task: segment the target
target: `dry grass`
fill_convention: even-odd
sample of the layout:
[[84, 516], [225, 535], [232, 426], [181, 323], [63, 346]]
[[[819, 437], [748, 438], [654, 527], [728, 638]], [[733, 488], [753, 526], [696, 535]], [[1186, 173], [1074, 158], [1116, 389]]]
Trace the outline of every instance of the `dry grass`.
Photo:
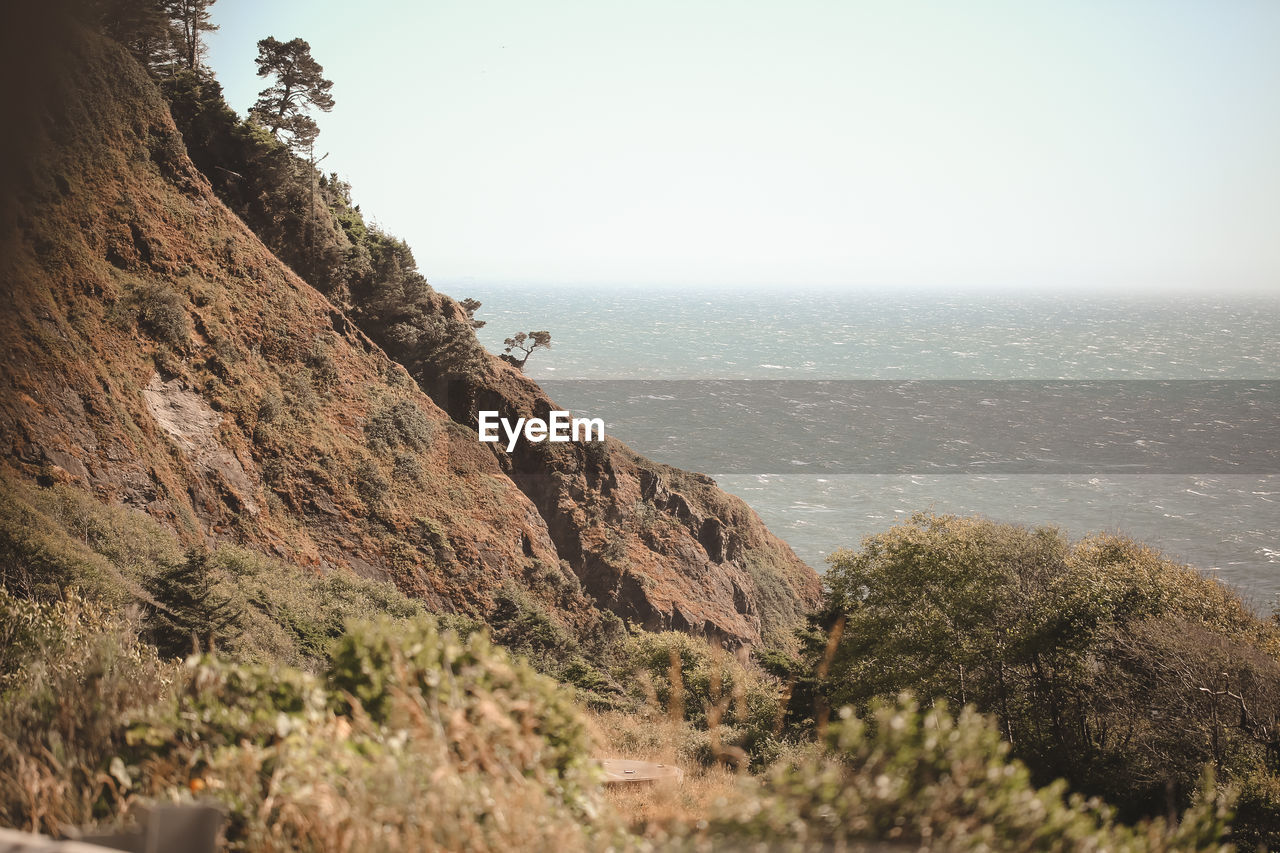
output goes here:
[[[639, 712], [607, 711], [588, 713], [587, 718], [588, 731], [596, 746], [596, 754], [601, 757], [640, 760], [680, 767], [683, 773], [683, 780], [616, 784], [605, 787], [605, 802], [636, 835], [658, 843], [702, 822], [733, 795], [745, 773], [745, 762], [723, 759], [708, 765], [701, 762], [708, 756], [724, 754], [715, 719], [707, 730], [700, 729], [684, 718], [682, 697], [676, 692], [664, 708], [654, 695]], [[673, 667], [672, 680], [678, 680], [678, 667]]]
[[710, 816], [718, 801], [728, 800], [738, 786], [742, 773], [725, 765], [703, 766], [696, 763], [695, 754], [708, 733], [697, 731], [688, 723], [651, 710], [637, 714], [612, 711], [588, 714], [588, 727], [601, 757], [636, 759], [677, 766], [685, 773], [682, 781], [616, 784], [605, 787], [605, 802], [637, 835], [657, 841], [667, 838], [678, 828], [695, 825]]

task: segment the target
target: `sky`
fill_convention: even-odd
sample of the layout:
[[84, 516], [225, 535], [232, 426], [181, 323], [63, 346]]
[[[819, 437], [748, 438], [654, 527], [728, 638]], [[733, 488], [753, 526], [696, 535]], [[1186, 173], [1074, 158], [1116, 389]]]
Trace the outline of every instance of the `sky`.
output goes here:
[[1039, 290], [1280, 290], [1280, 4], [1271, 0], [1000, 2], [813, 0], [510, 2], [503, 0], [217, 0], [207, 62], [242, 115], [266, 83], [253, 72], [257, 39], [304, 37], [334, 85], [335, 109], [319, 118], [324, 166], [349, 181], [364, 213], [411, 245], [424, 272], [434, 284], [485, 282], [558, 285], [995, 288]]

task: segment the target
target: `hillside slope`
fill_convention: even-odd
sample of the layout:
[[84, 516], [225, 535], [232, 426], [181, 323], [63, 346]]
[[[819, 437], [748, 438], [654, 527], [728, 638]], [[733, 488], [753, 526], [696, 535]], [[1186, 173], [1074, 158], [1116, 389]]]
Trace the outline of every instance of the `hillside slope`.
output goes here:
[[[116, 45], [83, 31], [61, 39], [10, 30], [9, 36], [43, 45], [39, 97], [6, 104], [8, 126], [29, 127], [27, 152], [8, 199], [0, 277], [8, 305], [0, 320], [6, 359], [0, 367], [0, 436], [7, 464], [22, 476], [77, 484], [106, 501], [137, 507], [175, 529], [186, 542], [237, 541], [320, 571], [343, 570], [389, 580], [435, 609], [486, 616], [514, 583], [575, 628], [602, 618], [596, 602], [647, 627], [679, 627], [737, 643], [784, 642], [787, 630], [817, 600], [818, 578], [742, 502], [719, 491], [708, 479], [649, 462], [620, 446], [519, 446], [512, 456], [479, 445], [472, 425], [476, 407], [526, 414], [552, 407], [538, 386], [494, 358], [467, 379], [444, 375], [423, 383], [431, 397], [336, 305], [289, 270], [215, 197], [206, 178], [192, 165], [165, 103], [144, 71]], [[440, 311], [460, 313], [454, 301], [440, 295]], [[23, 105], [36, 107], [34, 125], [17, 112]]]

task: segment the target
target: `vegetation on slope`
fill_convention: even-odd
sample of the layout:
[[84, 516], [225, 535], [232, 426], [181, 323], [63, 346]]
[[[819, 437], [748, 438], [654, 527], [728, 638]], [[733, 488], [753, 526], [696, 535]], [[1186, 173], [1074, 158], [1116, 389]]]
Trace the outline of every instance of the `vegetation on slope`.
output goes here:
[[[225, 103], [220, 85], [207, 67], [191, 68], [164, 55], [135, 50], [157, 80], [192, 160], [220, 198], [272, 252], [323, 294], [395, 362], [456, 422], [472, 430], [479, 401], [513, 416], [544, 416], [552, 404], [539, 389], [502, 363], [523, 364], [523, 358], [487, 355], [474, 334], [476, 301], [456, 302], [430, 287], [407, 244], [371, 224], [351, 198], [351, 188], [334, 173], [322, 173], [309, 144], [303, 152], [288, 135], [276, 134], [261, 108], [242, 119]], [[630, 495], [642, 489], [615, 488], [619, 479], [666, 478], [672, 486], [683, 472], [667, 471], [613, 443], [585, 443], [556, 448], [522, 443], [513, 454], [489, 446], [500, 467], [539, 509], [559, 556], [601, 606], [648, 628], [678, 627], [738, 642], [792, 646], [791, 630], [817, 598], [816, 575], [767, 532], [747, 507], [702, 484], [683, 491], [658, 511], [675, 523], [642, 534], [634, 530], [654, 508]], [[550, 344], [547, 332], [530, 332], [521, 355]], [[280, 43], [267, 38], [259, 45], [265, 62]], [[417, 448], [395, 449], [410, 470]], [[377, 476], [365, 478], [371, 496], [385, 490]], [[692, 575], [707, 587], [692, 593], [686, 581]], [[697, 564], [704, 560], [719, 567], [713, 574]], [[316, 375], [308, 355], [300, 360]], [[311, 76], [324, 83], [317, 65]]]
[[[644, 847], [642, 837], [622, 835], [584, 760], [596, 750], [572, 693], [490, 646], [480, 624], [463, 617], [429, 617], [403, 590], [431, 592], [413, 559], [462, 568], [452, 530], [410, 512], [430, 483], [415, 478], [415, 464], [464, 465], [445, 425], [397, 367], [248, 240], [205, 193], [141, 74], [124, 69], [121, 84], [150, 111], [120, 116], [109, 95], [79, 93], [72, 121], [50, 131], [70, 156], [29, 176], [43, 216], [23, 223], [35, 258], [27, 289], [49, 291], [18, 305], [24, 332], [12, 376], [58, 377], [35, 390], [73, 397], [99, 421], [127, 424], [111, 447], [132, 447], [146, 463], [121, 498], [150, 512], [103, 504], [81, 487], [74, 454], [8, 460], [23, 472], [40, 465], [40, 487], [6, 479], [0, 503], [0, 821], [59, 833], [68, 823], [119, 823], [145, 801], [212, 797], [230, 812], [229, 844], [240, 849]], [[1054, 531], [1029, 531], [978, 520], [919, 518], [834, 559], [825, 602], [794, 659], [765, 658], [779, 679], [684, 634], [635, 635], [624, 644], [620, 622], [566, 623], [555, 610], [584, 613], [582, 580], [525, 537], [518, 576], [486, 592], [493, 635], [566, 683], [639, 745], [662, 712], [688, 761], [772, 769], [699, 812], [635, 827], [666, 844], [703, 848], [754, 843], [820, 849], [885, 840], [933, 849], [1204, 849], [1219, 843], [1230, 795], [1238, 795], [1233, 841], [1277, 844], [1276, 632], [1221, 587], [1132, 543], [1106, 536], [1071, 544]], [[425, 383], [482, 363], [466, 310], [428, 288], [405, 245], [367, 226], [336, 177], [320, 175], [254, 122], [236, 119], [198, 63], [198, 14], [180, 55], [160, 76], [193, 155], [209, 157], [221, 194], [270, 244], [287, 253]], [[298, 517], [362, 514], [402, 588], [296, 564], [215, 540], [255, 532], [242, 492], [200, 493], [181, 505], [179, 451], [138, 427], [137, 379], [156, 371], [213, 401], [228, 423], [217, 435], [260, 462], [278, 542], [303, 543]], [[595, 556], [621, 562], [639, 540], [661, 550], [664, 530], [695, 518], [686, 496], [715, 490], [709, 482], [654, 466], [629, 501], [637, 539], [611, 538]], [[275, 317], [308, 317], [307, 335], [249, 334], [234, 314], [288, 303]], [[734, 542], [698, 517], [703, 547], [727, 560]], [[547, 469], [558, 475], [579, 464], [592, 478], [610, 475], [608, 454]], [[251, 297], [232, 299], [215, 282], [227, 272]], [[34, 425], [58, 406], [21, 399]], [[113, 56], [81, 46], [99, 75]], [[239, 507], [230, 530], [218, 520], [218, 502]], [[794, 590], [763, 569], [779, 601]], [[1104, 794], [1120, 811], [1066, 793]], [[357, 420], [325, 419], [337, 408], [361, 411]], [[201, 653], [176, 663], [186, 636]], [[951, 719], [942, 703], [977, 706]], [[356, 395], [353, 376], [382, 393]], [[1182, 821], [1147, 819], [1185, 807]], [[113, 134], [105, 147], [82, 127]], [[476, 491], [439, 500], [465, 506]], [[921, 699], [889, 700], [905, 688]]]
[[476, 636], [464, 641], [427, 618], [353, 623], [331, 649], [319, 676], [277, 664], [239, 664], [214, 656], [192, 656], [184, 664], [166, 663], [136, 637], [136, 625], [74, 597], [52, 606], [23, 602], [0, 589], [0, 623], [6, 630], [0, 721], [0, 820], [6, 825], [61, 834], [65, 826], [122, 821], [138, 803], [211, 799], [227, 809], [226, 845], [233, 850], [461, 849], [588, 849], [612, 829], [607, 821], [587, 819], [597, 811], [600, 793], [590, 764], [585, 724], [567, 692]]
[[919, 849], [1078, 850], [1206, 850], [1219, 844], [1225, 825], [1226, 805], [1207, 795], [1173, 826], [1157, 821], [1125, 826], [1103, 804], [1065, 797], [1065, 785], [1036, 789], [991, 722], [969, 710], [954, 721], [941, 707], [925, 712], [911, 701], [877, 706], [869, 722], [844, 714], [823, 743], [781, 761], [760, 781], [747, 780], [709, 807], [708, 819], [640, 827], [648, 836], [624, 833], [621, 818], [606, 806], [587, 757], [591, 749], [585, 721], [565, 691], [475, 636], [465, 642], [424, 616], [400, 622], [355, 622], [330, 648], [320, 675], [283, 666], [242, 664], [207, 655], [167, 664], [137, 638], [136, 626], [76, 597], [48, 606], [20, 600], [0, 589], [0, 623], [6, 635], [0, 667], [0, 820], [7, 825], [59, 833], [66, 824], [117, 823], [147, 801], [214, 801], [226, 808], [228, 849], [263, 850], [649, 849], [650, 839], [672, 848], [713, 849], [744, 843], [817, 850], [875, 841], [907, 842]]
[[[595, 849], [603, 844], [712, 846], [759, 841], [823, 850], [834, 844], [890, 838], [942, 850], [985, 845], [994, 849], [1202, 849], [1219, 836], [1226, 808], [1214, 791], [1195, 785], [1188, 814], [1178, 823], [1120, 823], [1107, 807], [1068, 798], [1064, 782], [1042, 790], [1010, 755], [999, 722], [966, 710], [956, 723], [942, 710], [864, 701], [865, 726], [836, 713], [817, 744], [796, 721], [786, 722], [783, 686], [748, 663], [684, 634], [637, 635], [611, 676], [631, 690], [599, 718], [606, 740], [590, 741], [580, 703], [542, 677], [489, 647], [478, 624], [455, 617], [446, 631], [390, 585], [305, 570], [227, 545], [205, 559], [210, 595], [233, 604], [236, 620], [216, 649], [181, 666], [147, 644], [156, 577], [186, 567], [187, 558], [172, 532], [135, 510], [103, 505], [76, 488], [9, 483], [1, 506], [0, 549], [4, 571], [0, 739], [0, 813], [8, 825], [57, 831], [69, 824], [123, 821], [134, 805], [158, 799], [214, 798], [230, 810], [229, 842], [241, 849], [342, 849], [346, 839], [382, 849], [379, 834], [428, 849], [513, 845]], [[631, 809], [626, 797], [604, 801], [582, 760], [600, 751], [673, 757], [691, 771], [698, 763], [771, 769], [737, 787], [721, 785], [702, 801], [618, 814], [608, 803]], [[555, 658], [559, 639], [526, 619], [507, 625], [537, 654]], [[1246, 792], [1234, 838], [1262, 837], [1255, 796]], [[822, 688], [856, 687], [831, 675]], [[633, 835], [617, 834], [634, 817]]]
[[806, 681], [792, 706], [792, 724], [820, 724], [831, 709], [846, 705], [864, 709], [878, 697], [909, 689], [925, 701], [969, 705], [996, 716], [1003, 736], [1041, 785], [1062, 777], [1077, 791], [1103, 797], [1130, 818], [1186, 807], [1196, 795], [1206, 768], [1241, 793], [1235, 839], [1244, 844], [1280, 842], [1280, 735], [1280, 625], [1257, 618], [1229, 588], [1134, 541], [1103, 533], [1072, 543], [1056, 528], [1029, 529], [982, 519], [923, 515], [865, 540], [860, 551], [832, 555], [824, 610], [814, 619], [802, 668]]

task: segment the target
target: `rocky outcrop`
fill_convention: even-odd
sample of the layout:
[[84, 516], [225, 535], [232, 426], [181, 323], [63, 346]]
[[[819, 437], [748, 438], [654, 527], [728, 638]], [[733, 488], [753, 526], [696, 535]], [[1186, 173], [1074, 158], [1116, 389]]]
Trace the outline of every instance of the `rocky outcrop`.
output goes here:
[[[761, 641], [784, 646], [804, 613], [816, 606], [820, 590], [816, 574], [777, 539], [743, 501], [720, 490], [710, 477], [652, 462], [611, 438], [600, 444], [529, 444], [522, 440], [510, 454], [499, 444], [486, 444], [505, 472], [539, 510], [559, 555], [573, 568], [587, 592], [611, 610], [648, 629], [686, 630], [735, 643]], [[454, 419], [474, 433], [479, 409], [497, 410], [505, 418], [546, 417], [556, 406], [538, 385], [511, 366], [495, 359], [484, 372], [425, 385]]]
[[426, 393], [339, 309], [276, 259], [218, 200], [188, 158], [165, 105], [146, 74], [122, 50], [95, 36], [78, 32], [74, 38], [48, 42], [41, 103], [26, 156], [16, 172], [0, 269], [6, 304], [0, 315], [0, 443], [8, 466], [29, 477], [75, 483], [108, 501], [131, 505], [167, 523], [189, 542], [231, 540], [268, 551], [319, 571], [346, 570], [387, 579], [437, 609], [487, 615], [501, 587], [550, 570], [574, 580], [569, 591], [534, 592], [570, 625], [597, 619], [602, 606], [645, 626], [695, 630], [733, 643], [782, 642], [800, 614], [816, 602], [818, 579], [741, 501], [718, 490], [710, 479], [647, 461], [611, 439], [606, 445], [522, 445], [510, 454], [476, 442], [476, 408], [495, 408], [510, 416], [545, 413], [554, 406], [537, 385], [495, 358], [472, 377], [427, 377]]

